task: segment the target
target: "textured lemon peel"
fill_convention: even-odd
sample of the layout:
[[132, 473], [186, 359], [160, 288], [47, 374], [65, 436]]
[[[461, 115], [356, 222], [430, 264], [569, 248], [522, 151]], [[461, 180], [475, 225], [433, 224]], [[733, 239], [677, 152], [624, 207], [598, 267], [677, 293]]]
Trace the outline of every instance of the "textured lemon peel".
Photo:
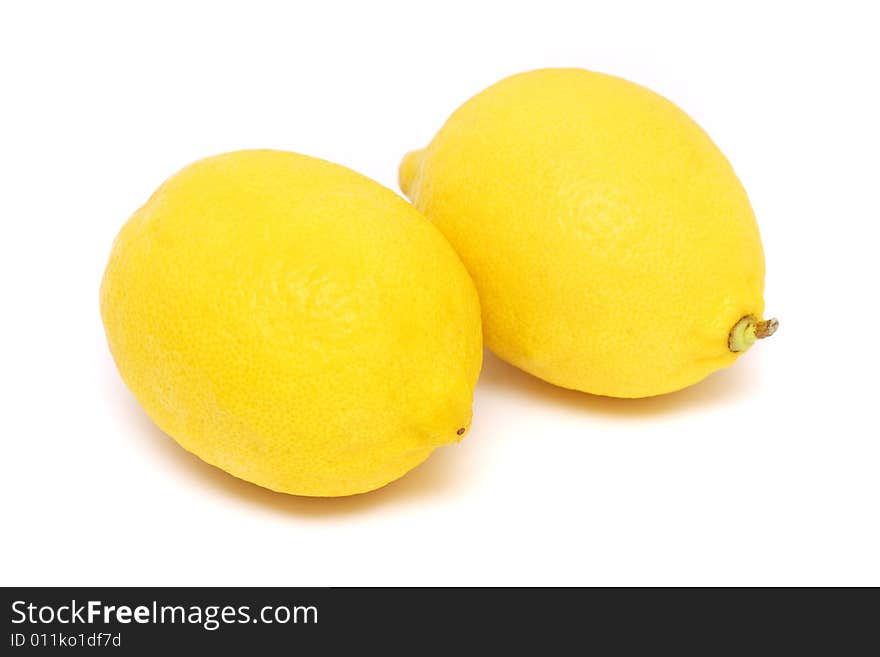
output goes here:
[[735, 324], [730, 333], [728, 342], [730, 351], [737, 353], [747, 351], [757, 340], [769, 337], [775, 333], [778, 327], [778, 320], [774, 318], [767, 320], [759, 320], [753, 315], [748, 315], [743, 317]]
[[[483, 353], [477, 292], [466, 270], [446, 240], [418, 212], [392, 192], [346, 168], [290, 152], [259, 150], [224, 154], [196, 162], [169, 179], [125, 225], [116, 240], [101, 284], [101, 312], [112, 354], [127, 385], [156, 424], [190, 452], [237, 477], [279, 492], [312, 497], [353, 495], [381, 487], [422, 463], [438, 446], [458, 443], [470, 428], [472, 397]], [[440, 309], [453, 330], [436, 320]]]
[[401, 189], [408, 196], [413, 186], [413, 182], [416, 176], [417, 170], [424, 152], [424, 149], [409, 151], [403, 158], [399, 171], [398, 182]]
[[[486, 346], [505, 361], [556, 386], [620, 398], [650, 397], [688, 387], [736, 359], [723, 353], [723, 331], [749, 312], [760, 318], [765, 267], [759, 231], [748, 197], [726, 158], [688, 115], [648, 89], [610, 76], [574, 69], [550, 69], [519, 74], [487, 88], [457, 108], [424, 150], [407, 153], [398, 174], [402, 191], [441, 230], [459, 254], [479, 289]], [[675, 290], [672, 299], [659, 290]], [[644, 132], [644, 124], [661, 128]]]

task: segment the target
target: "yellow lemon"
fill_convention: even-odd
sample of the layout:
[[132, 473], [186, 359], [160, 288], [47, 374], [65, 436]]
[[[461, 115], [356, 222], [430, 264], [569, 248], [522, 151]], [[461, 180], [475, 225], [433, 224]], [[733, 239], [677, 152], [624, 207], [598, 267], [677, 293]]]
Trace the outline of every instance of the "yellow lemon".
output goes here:
[[426, 149], [407, 154], [400, 167], [400, 185], [411, 201], [443, 231], [464, 261], [480, 292], [485, 342], [497, 355], [526, 371], [560, 386], [608, 396], [644, 397], [673, 391], [697, 382], [715, 370], [731, 365], [755, 340], [773, 332], [776, 320], [763, 321], [764, 258], [757, 225], [747, 195], [727, 160], [710, 139], [681, 109], [652, 91], [619, 78], [578, 69], [548, 69], [514, 75], [481, 92], [455, 111]]
[[480, 312], [475, 288], [460, 260], [438, 230], [404, 200], [378, 184], [342, 166], [288, 152], [253, 149], [199, 160], [168, 179], [123, 227], [114, 244], [101, 286], [101, 313], [112, 354], [124, 381], [156, 424], [189, 451], [236, 476], [277, 491], [308, 496], [339, 496], [369, 491], [394, 480], [425, 460], [436, 447], [459, 440], [469, 427], [473, 390], [481, 365]]

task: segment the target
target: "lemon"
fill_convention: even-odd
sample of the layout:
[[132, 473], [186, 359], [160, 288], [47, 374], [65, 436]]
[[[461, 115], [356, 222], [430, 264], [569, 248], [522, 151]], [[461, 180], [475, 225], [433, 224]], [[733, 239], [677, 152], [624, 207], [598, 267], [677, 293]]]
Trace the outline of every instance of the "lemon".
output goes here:
[[123, 379], [154, 422], [189, 451], [238, 477], [277, 491], [307, 496], [339, 496], [369, 491], [396, 479], [426, 459], [436, 447], [459, 440], [469, 427], [473, 390], [481, 364], [480, 310], [475, 288], [460, 260], [439, 231], [397, 194], [342, 166], [288, 152], [252, 149], [199, 160], [167, 180], [127, 222], [114, 242], [101, 287], [101, 312], [110, 348]]
[[771, 334], [777, 322], [762, 319], [765, 266], [759, 231], [747, 195], [727, 160], [706, 134], [680, 108], [646, 88], [615, 77], [577, 69], [547, 69], [515, 75], [479, 93], [455, 111], [426, 149], [406, 154], [400, 169], [400, 185], [415, 205], [437, 225], [455, 247], [475, 281], [481, 299], [485, 343], [503, 359], [558, 386], [609, 396], [644, 397], [681, 389], [734, 362], [757, 338]]

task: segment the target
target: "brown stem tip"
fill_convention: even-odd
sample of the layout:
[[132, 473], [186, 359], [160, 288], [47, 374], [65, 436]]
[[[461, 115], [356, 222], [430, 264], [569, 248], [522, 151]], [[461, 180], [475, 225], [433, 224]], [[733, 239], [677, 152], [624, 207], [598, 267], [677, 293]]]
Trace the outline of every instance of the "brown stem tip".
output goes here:
[[763, 339], [772, 336], [778, 328], [779, 323], [777, 319], [771, 318], [773, 319], [758, 321], [755, 326], [755, 337], [758, 339]]

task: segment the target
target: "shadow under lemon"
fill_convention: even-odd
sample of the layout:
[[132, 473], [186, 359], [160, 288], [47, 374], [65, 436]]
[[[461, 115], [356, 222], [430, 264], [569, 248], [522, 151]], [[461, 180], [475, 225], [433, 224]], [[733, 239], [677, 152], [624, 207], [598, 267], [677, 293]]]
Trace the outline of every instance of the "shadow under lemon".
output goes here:
[[712, 373], [705, 379], [685, 389], [657, 396], [634, 399], [626, 399], [595, 395], [559, 387], [544, 381], [502, 360], [486, 348], [479, 385], [488, 388], [495, 388], [519, 396], [537, 400], [545, 404], [624, 418], [635, 418], [679, 413], [722, 403], [727, 403], [750, 394], [757, 385], [757, 369], [746, 362], [737, 362], [731, 367]]
[[458, 460], [461, 451], [456, 444], [437, 449], [427, 460], [399, 479], [373, 491], [351, 496], [326, 498], [298, 496], [276, 492], [238, 478], [221, 469], [209, 464], [183, 448], [173, 439], [156, 426], [127, 389], [116, 372], [112, 362], [104, 362], [108, 372], [106, 379], [113, 379], [112, 385], [122, 388], [113, 392], [117, 404], [124, 400], [129, 407], [125, 414], [134, 435], [145, 449], [153, 451], [169, 467], [224, 495], [277, 512], [306, 517], [323, 518], [362, 512], [385, 505], [433, 496], [440, 496], [461, 485], [467, 471]]
[[[470, 470], [462, 463], [464, 443], [439, 448], [423, 463], [399, 479], [377, 490], [347, 497], [325, 498], [302, 497], [275, 492], [240, 479], [203, 461], [181, 447], [154, 424], [126, 389], [124, 396], [130, 407], [128, 414], [136, 436], [171, 466], [217, 491], [239, 500], [278, 512], [307, 517], [324, 518], [363, 512], [395, 502], [442, 495], [463, 484]], [[742, 364], [714, 373], [702, 382], [678, 392], [642, 399], [622, 399], [598, 396], [557, 387], [512, 366], [485, 349], [483, 365], [478, 387], [498, 390], [514, 396], [535, 399], [543, 403], [590, 413], [613, 415], [625, 419], [680, 412], [717, 403], [724, 403], [747, 394], [755, 384], [755, 369]], [[467, 441], [488, 439], [491, 432], [481, 426], [479, 407], [474, 410], [475, 419]], [[117, 387], [125, 388], [109, 359], [104, 364]]]

